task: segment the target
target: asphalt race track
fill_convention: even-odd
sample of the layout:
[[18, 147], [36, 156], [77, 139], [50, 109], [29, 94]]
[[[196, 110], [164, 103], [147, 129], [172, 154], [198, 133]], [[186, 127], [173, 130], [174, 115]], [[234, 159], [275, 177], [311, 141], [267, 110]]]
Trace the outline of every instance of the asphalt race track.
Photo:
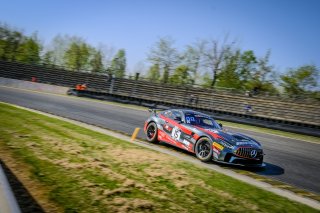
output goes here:
[[[149, 116], [149, 112], [120, 106], [102, 103], [102, 102], [64, 96], [54, 95], [10, 88], [0, 86], [0, 101], [14, 104], [58, 115], [87, 123], [96, 125], [110, 129], [132, 134], [136, 127], [142, 128], [145, 120]], [[231, 130], [238, 131], [253, 137], [262, 143], [266, 155], [265, 160], [267, 166], [265, 170], [256, 172], [263, 175], [315, 193], [320, 194], [320, 144], [302, 141], [278, 136], [239, 129], [234, 129], [226, 127]], [[144, 138], [144, 134], [141, 130], [138, 137]]]

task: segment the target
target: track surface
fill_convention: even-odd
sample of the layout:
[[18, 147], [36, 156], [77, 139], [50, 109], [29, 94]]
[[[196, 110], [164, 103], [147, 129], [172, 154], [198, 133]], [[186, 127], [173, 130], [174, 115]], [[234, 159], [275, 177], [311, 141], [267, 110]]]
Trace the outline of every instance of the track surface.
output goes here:
[[[146, 111], [118, 106], [108, 104], [94, 101], [76, 98], [70, 98], [66, 96], [61, 96], [49, 94], [39, 93], [3, 87], [0, 86], [0, 101], [6, 102], [38, 110], [54, 114], [111, 129], [131, 134], [137, 126], [142, 128], [145, 120], [150, 114]], [[253, 137], [262, 143], [266, 155], [265, 160], [267, 166], [265, 170], [257, 173], [298, 187], [315, 193], [320, 194], [320, 144], [312, 143], [273, 135], [254, 132], [252, 131], [228, 128], [228, 129], [241, 132]], [[138, 137], [145, 138], [141, 130]]]

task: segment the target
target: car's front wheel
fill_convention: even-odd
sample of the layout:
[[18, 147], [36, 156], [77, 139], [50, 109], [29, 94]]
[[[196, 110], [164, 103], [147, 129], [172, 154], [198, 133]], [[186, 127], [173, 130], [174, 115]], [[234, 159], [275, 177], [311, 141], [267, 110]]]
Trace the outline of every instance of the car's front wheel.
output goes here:
[[147, 127], [146, 129], [146, 133], [147, 139], [149, 142], [153, 142], [154, 143], [158, 142], [158, 129], [156, 123], [152, 122], [150, 122]]
[[212, 158], [213, 151], [212, 148], [212, 144], [209, 138], [203, 137], [204, 138], [200, 138], [196, 144], [195, 151], [195, 155], [196, 153], [197, 158], [204, 162], [207, 162], [211, 160]]

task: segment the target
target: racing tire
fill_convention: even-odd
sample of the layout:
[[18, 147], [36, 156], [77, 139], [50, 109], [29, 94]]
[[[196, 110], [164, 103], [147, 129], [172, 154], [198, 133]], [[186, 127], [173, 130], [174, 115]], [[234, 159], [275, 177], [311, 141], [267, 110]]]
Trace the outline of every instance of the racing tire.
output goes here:
[[196, 157], [200, 160], [204, 162], [207, 162], [212, 160], [213, 151], [212, 146], [212, 144], [209, 138], [205, 137], [203, 137], [198, 140], [195, 147], [195, 151]]
[[153, 143], [157, 143], [158, 141], [158, 130], [157, 126], [155, 122], [150, 122], [147, 127], [146, 130], [146, 136], [148, 141]]

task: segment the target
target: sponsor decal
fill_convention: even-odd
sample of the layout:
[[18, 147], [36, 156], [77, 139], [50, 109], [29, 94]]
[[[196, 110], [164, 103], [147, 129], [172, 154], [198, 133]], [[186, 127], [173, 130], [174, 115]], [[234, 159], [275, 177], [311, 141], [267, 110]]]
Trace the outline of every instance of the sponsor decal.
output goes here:
[[218, 155], [220, 155], [220, 151], [215, 147], [213, 147], [213, 151]]
[[218, 159], [218, 154], [214, 152], [213, 151], [213, 155], [215, 159]]
[[243, 141], [241, 142], [237, 142], [236, 145], [255, 145], [257, 144], [251, 141]]
[[188, 135], [183, 136], [187, 139], [191, 139], [191, 137], [192, 136]]
[[215, 142], [213, 143], [213, 147], [221, 151], [221, 149], [222, 151], [224, 147], [221, 145]]
[[195, 118], [193, 117], [186, 116], [185, 119], [186, 117], [186, 123], [190, 124], [191, 122], [195, 122]]
[[212, 129], [206, 129], [206, 130], [214, 133], [217, 134], [219, 133], [219, 131]]
[[174, 127], [172, 130], [172, 132], [171, 136], [174, 140], [178, 140], [180, 138], [181, 132], [179, 128], [178, 127]]
[[164, 128], [170, 132], [172, 129], [169, 125], [164, 125]]
[[184, 139], [182, 142], [184, 145], [188, 147], [190, 143], [190, 142]]

